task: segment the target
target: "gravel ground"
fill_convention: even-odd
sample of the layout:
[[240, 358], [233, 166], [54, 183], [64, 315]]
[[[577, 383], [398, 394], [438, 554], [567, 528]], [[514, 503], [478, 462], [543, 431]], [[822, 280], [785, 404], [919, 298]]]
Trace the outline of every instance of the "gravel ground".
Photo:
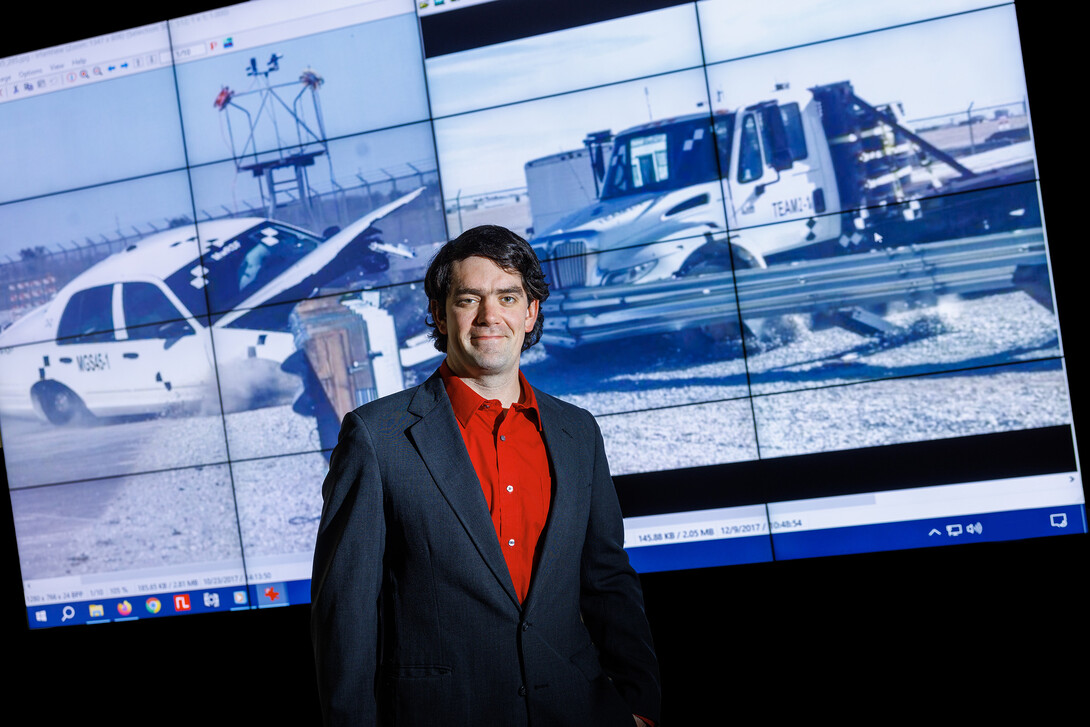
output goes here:
[[171, 470], [166, 472], [15, 491], [11, 493], [23, 580], [151, 568], [242, 559], [228, 467], [220, 466]]
[[1038, 362], [969, 372], [892, 380], [758, 397], [754, 401], [761, 457], [771, 457], [955, 437], [1041, 427], [1069, 423], [1071, 418], [1065, 378], [1059, 362]]
[[114, 423], [101, 422], [88, 426], [55, 427], [35, 420], [4, 417], [4, 455], [8, 472], [9, 487], [13, 489], [49, 483], [74, 481], [225, 462], [227, 458], [224, 436], [223, 419], [218, 415], [210, 416], [165, 417]]
[[748, 400], [731, 401], [600, 417], [599, 421], [612, 474], [616, 475], [673, 469], [756, 459], [757, 451], [751, 407]]
[[305, 553], [309, 557], [313, 550], [322, 508], [321, 488], [328, 466], [324, 457], [317, 453], [304, 454], [232, 464], [243, 541], [248, 558], [293, 553]]
[[1055, 316], [1021, 291], [969, 300], [947, 299], [937, 305], [888, 313], [885, 319], [905, 330], [904, 335], [882, 340], [875, 337], [865, 337], [837, 328], [814, 332], [797, 323], [798, 338], [789, 344], [769, 349], [751, 357], [749, 364], [755, 394], [832, 385], [1014, 362], [1061, 355]]
[[[747, 365], [730, 342], [681, 349], [681, 334], [558, 354], [538, 346], [524, 354], [524, 370], [531, 383], [597, 414], [615, 475], [754, 459], [769, 457], [1031, 428], [1070, 422], [1070, 411], [1054, 316], [1020, 292], [891, 312], [886, 317], [908, 333], [882, 341], [833, 328], [811, 332], [797, 317], [778, 320], [775, 327], [788, 335], [755, 351]], [[24, 579], [235, 559], [239, 556], [239, 527], [248, 552], [256, 556], [311, 552], [321, 507], [320, 488], [326, 467], [312, 418], [295, 415], [287, 405], [220, 416], [168, 417], [84, 427], [53, 428], [35, 422], [4, 420], [5, 449]], [[28, 485], [108, 476], [99, 481], [26, 489]], [[225, 426], [232, 458], [262, 458], [226, 465]], [[241, 527], [235, 520], [232, 473]], [[757, 397], [748, 398], [750, 380]]]
[[232, 459], [254, 458], [319, 451], [321, 447], [314, 418], [297, 415], [288, 404], [225, 415], [226, 428]]

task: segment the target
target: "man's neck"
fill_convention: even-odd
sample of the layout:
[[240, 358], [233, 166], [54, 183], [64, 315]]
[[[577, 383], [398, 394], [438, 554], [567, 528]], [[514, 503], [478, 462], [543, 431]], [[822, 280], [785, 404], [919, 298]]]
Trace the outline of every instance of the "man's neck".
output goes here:
[[521, 400], [521, 387], [518, 370], [496, 374], [481, 373], [475, 376], [475, 372], [459, 370], [448, 357], [447, 364], [453, 374], [463, 381], [471, 389], [485, 399], [490, 400], [499, 400], [504, 409]]

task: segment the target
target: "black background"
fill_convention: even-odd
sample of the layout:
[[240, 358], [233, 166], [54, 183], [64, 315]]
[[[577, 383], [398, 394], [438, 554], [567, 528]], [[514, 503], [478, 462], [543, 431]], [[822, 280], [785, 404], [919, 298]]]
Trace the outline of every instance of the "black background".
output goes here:
[[[722, 724], [735, 720], [809, 718], [885, 720], [903, 715], [946, 723], [958, 717], [975, 721], [1023, 707], [1047, 722], [1085, 711], [1086, 601], [1083, 595], [1090, 541], [1085, 535], [645, 575], [642, 582], [663, 672], [665, 725]], [[309, 607], [301, 606], [241, 613], [225, 613], [33, 631], [28, 630], [10, 508], [0, 506], [5, 572], [0, 611], [3, 652], [13, 670], [3, 684], [8, 710], [34, 724], [58, 724], [87, 719], [158, 724], [311, 724], [319, 720], [309, 641]], [[1086, 116], [1076, 112], [1086, 94], [1081, 27], [1040, 4], [1017, 4], [1056, 291], [1076, 423], [1085, 430], [1083, 354], [1074, 349], [1082, 332], [1081, 267], [1076, 250], [1085, 245]], [[0, 57], [208, 9], [216, 4], [198, 0], [135, 7], [85, 4], [64, 10], [24, 7], [7, 20], [0, 44]]]

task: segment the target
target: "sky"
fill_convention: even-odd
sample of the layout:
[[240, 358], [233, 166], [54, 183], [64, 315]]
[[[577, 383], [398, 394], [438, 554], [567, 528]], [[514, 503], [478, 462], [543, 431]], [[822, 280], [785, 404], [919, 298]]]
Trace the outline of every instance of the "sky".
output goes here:
[[[415, 16], [408, 14], [361, 25], [281, 42], [179, 66], [177, 87], [170, 68], [126, 76], [0, 106], [0, 138], [21, 140], [3, 151], [4, 174], [0, 174], [0, 260], [17, 257], [20, 249], [42, 245], [52, 249], [133, 230], [150, 231], [149, 223], [162, 228], [169, 217], [194, 216], [185, 162], [195, 165], [192, 181], [197, 207], [216, 214], [228, 209], [247, 210], [244, 202], [259, 203], [257, 180], [248, 172], [237, 172], [231, 159], [226, 116], [212, 104], [223, 84], [242, 91], [256, 81], [245, 74], [251, 56], [262, 70], [273, 51], [283, 57], [271, 81], [293, 83], [278, 92], [289, 105], [303, 86], [296, 81], [302, 68], [311, 67], [325, 79], [318, 95], [327, 137], [343, 137], [330, 145], [334, 176], [344, 187], [358, 184], [357, 173], [372, 181], [412, 172], [407, 164], [428, 172], [436, 168]], [[322, 159], [309, 172], [314, 187], [325, 192], [331, 187], [329, 165]], [[276, 116], [280, 138], [291, 144], [296, 138], [294, 121], [279, 107]], [[260, 148], [275, 146], [276, 133], [267, 113], [257, 127]], [[241, 146], [246, 137], [245, 114], [232, 107], [232, 124]], [[302, 104], [307, 122], [316, 130], [314, 106], [307, 91]], [[255, 117], [259, 95], [237, 99]], [[393, 127], [363, 136], [358, 132]]]
[[[530, 160], [580, 147], [587, 133], [607, 129], [617, 132], [637, 124], [707, 109], [709, 102], [717, 108], [745, 106], [768, 98], [777, 82], [788, 82], [795, 89], [845, 80], [851, 81], [859, 95], [874, 104], [901, 101], [910, 119], [994, 104], [1021, 101], [1026, 93], [1013, 5], [995, 8], [712, 65], [706, 81], [701, 70], [685, 71], [585, 90], [580, 65], [595, 67], [599, 52], [594, 40], [585, 45], [581, 65], [550, 56], [545, 46], [533, 43], [539, 64], [567, 77], [552, 80], [552, 87], [571, 89], [570, 93], [436, 120], [435, 124], [445, 198], [525, 186], [524, 165]], [[521, 74], [523, 40], [476, 50], [476, 63]], [[628, 67], [625, 56], [617, 54], [617, 35], [605, 32], [601, 54], [622, 67]], [[822, 3], [809, 3], [817, 17], [799, 15], [794, 22], [803, 27], [831, 24], [821, 16]], [[642, 63], [646, 47], [642, 35], [631, 45], [631, 63]], [[491, 71], [490, 84], [519, 87]], [[681, 26], [664, 24], [668, 38], [675, 38]], [[737, 28], [736, 34], [744, 37], [757, 22]], [[496, 98], [486, 89], [483, 98], [489, 104]], [[435, 94], [436, 78], [429, 76], [429, 86]], [[467, 79], [458, 79], [468, 90]]]
[[[408, 14], [333, 31], [279, 42], [233, 54], [219, 55], [206, 61], [187, 63], [178, 67], [178, 86], [191, 165], [230, 157], [232, 148], [225, 134], [224, 114], [229, 114], [238, 142], [246, 140], [245, 115], [236, 108], [221, 113], [212, 105], [223, 85], [237, 92], [260, 88], [266, 78], [247, 76], [251, 57], [256, 58], [259, 71], [264, 71], [272, 53], [280, 55], [279, 70], [268, 75], [268, 84], [291, 84], [276, 91], [289, 106], [304, 86], [297, 81], [301, 72], [309, 67], [325, 80], [318, 94], [327, 137], [332, 138], [428, 119], [428, 109], [416, 16]], [[284, 108], [274, 103], [281, 137], [296, 138], [292, 119]], [[256, 117], [261, 99], [259, 94], [237, 97], [234, 102]], [[262, 122], [257, 139], [263, 149], [276, 144], [271, 124]], [[317, 132], [310, 91], [299, 102], [310, 127]]]
[[[923, 0], [915, 4], [836, 0], [799, 0], [793, 3], [746, 3], [711, 0], [445, 56], [427, 63], [433, 111], [436, 137], [432, 143], [416, 20], [405, 15], [179, 66], [177, 89], [170, 69], [156, 70], [0, 106], [0, 137], [17, 140], [3, 150], [4, 174], [0, 174], [0, 260], [24, 247], [94, 238], [192, 212], [185, 164], [210, 163], [192, 174], [199, 209], [236, 208], [258, 196], [255, 180], [229, 163], [210, 164], [230, 156], [225, 115], [211, 103], [223, 84], [240, 91], [255, 82], [244, 73], [252, 55], [263, 69], [269, 53], [281, 54], [279, 81], [293, 81], [303, 67], [313, 67], [325, 80], [319, 97], [328, 136], [334, 137], [391, 126], [373, 135], [347, 137], [330, 145], [335, 178], [353, 183], [358, 172], [370, 178], [378, 170], [434, 169], [436, 150], [446, 198], [525, 186], [524, 166], [530, 160], [580, 147], [586, 134], [607, 129], [615, 132], [656, 119], [761, 101], [778, 81], [798, 89], [820, 83], [850, 80], [860, 96], [874, 103], [901, 101], [910, 119], [1023, 99], [1025, 91], [1013, 4], [772, 53], [764, 51], [965, 10], [982, 4], [968, 0]], [[329, 168], [320, 160], [310, 173], [316, 187], [328, 188]], [[755, 54], [759, 55], [711, 65], [706, 78], [699, 61]], [[280, 137], [291, 137], [295, 126], [281, 113]], [[280, 92], [289, 104], [300, 84]], [[243, 106], [257, 100], [257, 95], [237, 100]], [[236, 131], [243, 117], [231, 110]]]
[[882, 0], [775, 0], [771, 2], [746, 2], [738, 0], [705, 0], [697, 3], [707, 64], [795, 46], [952, 14], [997, 5], [1002, 0], [915, 0], [911, 2]]

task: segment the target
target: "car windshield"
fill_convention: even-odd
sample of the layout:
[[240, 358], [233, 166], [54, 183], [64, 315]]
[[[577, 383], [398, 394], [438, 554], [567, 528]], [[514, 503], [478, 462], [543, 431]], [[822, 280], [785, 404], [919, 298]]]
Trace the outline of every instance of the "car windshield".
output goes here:
[[620, 135], [616, 141], [601, 196], [603, 200], [651, 191], [662, 192], [716, 180], [719, 176], [720, 157], [728, 153], [733, 114], [714, 118], [708, 117], [671, 123], [629, 134]]
[[321, 242], [320, 238], [290, 227], [271, 222], [258, 225], [233, 238], [202, 240], [203, 256], [173, 274], [166, 282], [191, 311], [206, 311], [205, 296], [214, 321], [237, 306], [315, 249]]

